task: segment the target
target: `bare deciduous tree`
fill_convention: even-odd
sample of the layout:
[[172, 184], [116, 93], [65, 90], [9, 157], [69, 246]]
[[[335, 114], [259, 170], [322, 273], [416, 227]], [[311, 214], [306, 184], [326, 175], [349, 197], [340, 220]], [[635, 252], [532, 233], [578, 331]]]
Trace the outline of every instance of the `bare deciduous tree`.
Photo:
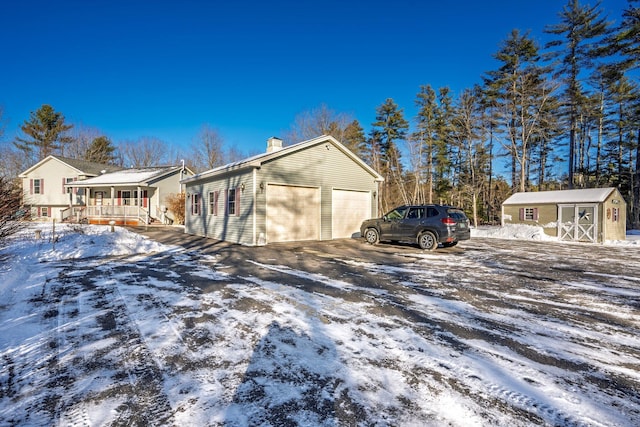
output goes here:
[[189, 161], [195, 172], [199, 172], [220, 166], [225, 163], [224, 146], [224, 141], [218, 130], [213, 128], [209, 124], [204, 124], [195, 140], [191, 145], [191, 155], [189, 156]]
[[29, 209], [22, 209], [22, 191], [19, 185], [15, 181], [0, 175], [0, 245], [10, 236], [16, 233], [27, 223], [23, 222], [28, 219]]
[[103, 134], [99, 129], [82, 125], [77, 125], [68, 133], [72, 140], [65, 146], [65, 156], [74, 159], [84, 159], [87, 152], [93, 140], [103, 135]]
[[145, 167], [158, 166], [166, 162], [169, 149], [167, 144], [163, 141], [154, 137], [142, 137], [135, 141], [127, 141], [120, 143], [119, 147], [122, 158], [122, 165], [126, 167]]
[[317, 108], [303, 112], [297, 115], [291, 128], [285, 135], [285, 141], [294, 143], [314, 138], [323, 135], [328, 135], [332, 136], [341, 142], [345, 141], [348, 137], [347, 131], [349, 126], [355, 119], [346, 113], [337, 113], [324, 104], [322, 104]]

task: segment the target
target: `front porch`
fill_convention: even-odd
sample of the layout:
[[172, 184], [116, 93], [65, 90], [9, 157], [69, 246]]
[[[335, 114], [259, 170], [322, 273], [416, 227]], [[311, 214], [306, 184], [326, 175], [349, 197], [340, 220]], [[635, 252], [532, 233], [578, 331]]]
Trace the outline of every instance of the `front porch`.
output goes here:
[[133, 226], [143, 224], [150, 224], [157, 220], [151, 216], [149, 210], [140, 206], [133, 206], [125, 205], [121, 206], [105, 205], [100, 206], [79, 206], [67, 208], [61, 212], [61, 220], [64, 222], [73, 222], [95, 224], [109, 224], [113, 221], [117, 225], [129, 225]]

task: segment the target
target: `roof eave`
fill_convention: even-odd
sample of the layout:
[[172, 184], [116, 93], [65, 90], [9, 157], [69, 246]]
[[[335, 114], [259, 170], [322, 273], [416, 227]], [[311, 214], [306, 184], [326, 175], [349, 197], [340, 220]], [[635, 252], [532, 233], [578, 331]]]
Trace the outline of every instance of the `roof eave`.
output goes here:
[[19, 178], [26, 178], [28, 174], [39, 167], [46, 162], [52, 159], [69, 167], [74, 170], [80, 174], [84, 174], [84, 172], [69, 164], [60, 159], [54, 155], [49, 155], [18, 175]]
[[180, 180], [180, 184], [185, 184], [195, 182], [213, 177], [220, 175], [224, 175], [226, 173], [239, 171], [243, 169], [260, 168], [262, 164], [262, 161], [257, 160], [250, 162], [244, 163], [240, 163], [232, 164], [227, 167], [222, 167], [203, 172]]

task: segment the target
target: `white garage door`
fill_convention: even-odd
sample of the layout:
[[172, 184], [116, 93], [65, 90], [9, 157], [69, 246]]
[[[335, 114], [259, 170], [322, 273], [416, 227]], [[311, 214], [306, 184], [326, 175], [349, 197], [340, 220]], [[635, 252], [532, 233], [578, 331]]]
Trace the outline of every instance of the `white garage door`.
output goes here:
[[332, 238], [349, 238], [355, 233], [359, 233], [361, 223], [366, 219], [371, 217], [371, 197], [369, 192], [341, 190], [333, 190], [332, 194]]
[[269, 184], [267, 188], [267, 213], [266, 220], [267, 242], [278, 242], [308, 240], [320, 240], [320, 192], [319, 188], [300, 187]]

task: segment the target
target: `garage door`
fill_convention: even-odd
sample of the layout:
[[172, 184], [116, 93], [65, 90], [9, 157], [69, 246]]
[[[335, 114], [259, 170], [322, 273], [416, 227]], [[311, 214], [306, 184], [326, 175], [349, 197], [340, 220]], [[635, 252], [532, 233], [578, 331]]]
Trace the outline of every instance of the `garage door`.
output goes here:
[[279, 185], [269, 184], [267, 188], [267, 219], [266, 224], [267, 242], [276, 242], [310, 240], [320, 240], [320, 188], [315, 188]]
[[332, 201], [332, 238], [345, 238], [352, 237], [354, 233], [359, 233], [361, 223], [366, 219], [371, 218], [371, 200], [369, 192], [341, 190], [333, 190]]

